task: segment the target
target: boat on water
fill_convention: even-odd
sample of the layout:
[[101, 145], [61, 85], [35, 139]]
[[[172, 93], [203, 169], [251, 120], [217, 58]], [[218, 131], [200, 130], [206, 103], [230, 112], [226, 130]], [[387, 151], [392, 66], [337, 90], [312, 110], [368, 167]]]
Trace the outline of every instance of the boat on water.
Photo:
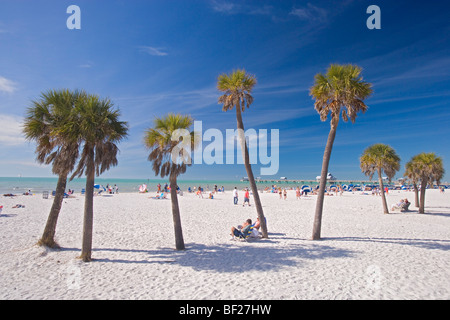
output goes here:
[[[336, 177], [335, 177], [330, 173], [328, 173], [327, 176], [327, 180], [330, 181], [335, 181], [337, 180]], [[320, 175], [315, 178], [317, 179], [315, 180], [320, 181], [321, 177]]]

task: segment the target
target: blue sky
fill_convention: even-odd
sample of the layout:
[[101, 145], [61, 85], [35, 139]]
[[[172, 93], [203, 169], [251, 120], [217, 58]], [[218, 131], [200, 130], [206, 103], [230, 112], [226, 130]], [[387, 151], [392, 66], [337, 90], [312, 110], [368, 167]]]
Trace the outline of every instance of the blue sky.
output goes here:
[[[374, 95], [366, 101], [369, 108], [368, 113], [359, 115], [355, 124], [340, 122], [329, 169], [337, 178], [364, 179], [359, 167], [359, 157], [365, 148], [374, 143], [390, 144], [402, 158], [402, 166], [397, 178], [403, 174], [405, 164], [414, 155], [421, 152], [433, 152], [443, 157], [445, 168], [449, 170], [450, 150], [448, 146], [450, 130], [450, 62], [449, 21], [450, 3], [446, 1], [351, 1], [259, 1], [216, 0], [50, 1], [0, 0], [0, 176], [52, 176], [50, 167], [36, 164], [34, 152], [35, 145], [24, 140], [20, 128], [26, 109], [44, 90], [62, 88], [81, 89], [112, 99], [130, 126], [129, 138], [120, 144], [119, 165], [102, 176], [116, 178], [154, 178], [142, 140], [145, 129], [151, 126], [153, 118], [171, 112], [189, 114], [203, 122], [203, 129], [216, 128], [223, 131], [236, 128], [235, 112], [222, 112], [217, 100], [216, 80], [219, 74], [243, 67], [259, 79], [254, 91], [254, 103], [243, 115], [246, 129], [279, 129], [280, 168], [275, 177], [284, 176], [294, 179], [313, 179], [320, 174], [323, 152], [329, 130], [329, 122], [321, 122], [308, 93], [316, 73], [325, 72], [330, 63], [353, 63], [362, 67], [364, 80], [373, 83]], [[244, 165], [193, 165], [182, 178], [236, 179], [246, 175]], [[68, 5], [77, 4], [81, 10], [81, 30], [69, 30], [66, 25]], [[377, 4], [381, 10], [381, 30], [369, 30], [366, 25], [368, 5]], [[254, 165], [255, 176], [259, 175], [259, 165]]]

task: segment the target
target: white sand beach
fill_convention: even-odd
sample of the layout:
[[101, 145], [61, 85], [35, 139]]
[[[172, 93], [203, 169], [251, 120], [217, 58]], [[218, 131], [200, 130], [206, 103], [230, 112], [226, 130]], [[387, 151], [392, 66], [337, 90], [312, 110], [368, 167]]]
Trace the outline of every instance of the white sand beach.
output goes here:
[[[287, 200], [280, 200], [277, 194], [262, 194], [261, 198], [269, 229], [269, 239], [261, 239], [248, 242], [230, 241], [230, 228], [242, 223], [247, 218], [256, 219], [255, 207], [234, 206], [231, 192], [217, 195], [214, 200], [197, 198], [193, 193], [179, 197], [184, 238], [187, 250], [179, 252], [174, 250], [174, 235], [170, 200], [155, 200], [148, 198], [154, 194], [123, 194], [94, 197], [94, 210], [93, 262], [85, 263], [76, 258], [81, 253], [82, 222], [84, 197], [77, 193], [73, 199], [65, 199], [59, 219], [56, 238], [62, 250], [46, 250], [35, 245], [41, 235], [53, 200], [43, 199], [41, 195], [12, 197], [1, 197], [0, 204], [4, 206], [0, 219], [0, 299], [450, 299], [450, 191], [442, 194], [437, 190], [426, 190], [426, 214], [418, 214], [416, 208], [411, 204], [412, 212], [383, 214], [381, 200], [377, 196], [346, 193], [342, 196], [328, 196], [325, 200], [321, 241], [310, 241], [316, 196], [310, 196], [296, 201], [294, 191], [289, 191]], [[414, 193], [405, 191], [391, 191], [387, 197], [389, 206], [406, 197], [413, 203]], [[11, 208], [20, 203], [26, 208]], [[241, 191], [240, 202], [244, 199]]]

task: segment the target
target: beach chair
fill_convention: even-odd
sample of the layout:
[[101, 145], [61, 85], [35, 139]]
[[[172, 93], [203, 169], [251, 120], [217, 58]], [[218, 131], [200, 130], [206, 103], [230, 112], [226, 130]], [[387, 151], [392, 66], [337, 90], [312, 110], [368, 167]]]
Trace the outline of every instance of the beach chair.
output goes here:
[[409, 207], [411, 203], [409, 202], [407, 203], [403, 203], [400, 208], [400, 212], [405, 212], [409, 211]]
[[81, 189], [81, 195], [84, 195], [85, 193], [85, 189]]
[[234, 237], [233, 235], [233, 240], [243, 241], [247, 242], [252, 238], [251, 236], [253, 232], [254, 228], [254, 224], [252, 224], [248, 230], [246, 234], [241, 235], [238, 237]]
[[48, 191], [44, 191], [42, 195], [43, 199], [48, 199], [49, 195], [49, 192]]

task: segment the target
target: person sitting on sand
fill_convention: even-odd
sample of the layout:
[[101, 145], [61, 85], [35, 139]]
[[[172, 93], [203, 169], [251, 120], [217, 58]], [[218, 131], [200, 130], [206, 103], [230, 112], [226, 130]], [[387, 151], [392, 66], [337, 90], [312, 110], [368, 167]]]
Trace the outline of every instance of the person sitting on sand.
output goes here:
[[238, 226], [237, 228], [233, 227], [231, 229], [231, 236], [241, 238], [246, 238], [252, 226], [252, 221], [251, 219], [247, 219], [242, 226]]
[[405, 203], [404, 199], [401, 199], [399, 203], [396, 204], [391, 207], [391, 210], [401, 209], [403, 207]]
[[259, 230], [260, 226], [260, 222], [259, 217], [257, 217], [256, 222], [254, 224], [254, 229]]
[[166, 199], [166, 195], [165, 193], [161, 191], [159, 195], [158, 196], [158, 192], [157, 195], [154, 197], [150, 197], [153, 199]]

